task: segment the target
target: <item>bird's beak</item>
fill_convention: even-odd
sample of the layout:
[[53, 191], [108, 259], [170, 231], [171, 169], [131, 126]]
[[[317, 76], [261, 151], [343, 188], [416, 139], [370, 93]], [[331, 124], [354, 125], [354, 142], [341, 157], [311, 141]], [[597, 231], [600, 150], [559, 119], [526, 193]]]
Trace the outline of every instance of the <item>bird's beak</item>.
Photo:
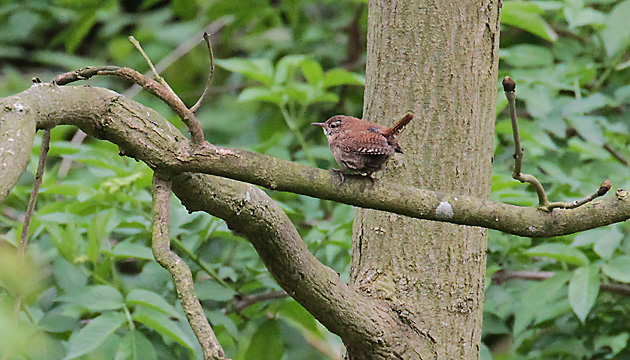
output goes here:
[[324, 127], [325, 123], [311, 123], [311, 125], [322, 127]]

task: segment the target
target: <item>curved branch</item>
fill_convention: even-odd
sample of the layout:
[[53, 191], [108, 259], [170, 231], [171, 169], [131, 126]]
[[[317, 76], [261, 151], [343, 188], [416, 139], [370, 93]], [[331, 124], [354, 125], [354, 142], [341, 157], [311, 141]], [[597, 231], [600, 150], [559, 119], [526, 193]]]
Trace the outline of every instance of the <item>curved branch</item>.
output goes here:
[[32, 149], [36, 131], [36, 119], [35, 114], [27, 114], [27, 108], [18, 97], [13, 99], [9, 98], [1, 99], [0, 106], [0, 201], [1, 204], [11, 191], [22, 174], [26, 169]]
[[[282, 210], [265, 192], [254, 186], [224, 178], [202, 174], [184, 173], [173, 178], [173, 190], [189, 211], [205, 211], [226, 221], [228, 228], [246, 237], [254, 247], [271, 274], [280, 286], [332, 332], [340, 336], [346, 345], [355, 345], [367, 347], [387, 347], [396, 345], [396, 337], [402, 334], [383, 333], [385, 328], [401, 328], [393, 325], [397, 320], [393, 313], [344, 283], [335, 271], [319, 262], [309, 251], [288, 217]], [[379, 338], [381, 343], [371, 343]], [[373, 320], [380, 319], [382, 324]]]
[[274, 190], [286, 191], [344, 203], [361, 207], [387, 211], [416, 218], [489, 228], [517, 235], [531, 237], [549, 237], [570, 234], [630, 219], [630, 201], [625, 190], [619, 189], [616, 196], [608, 196], [574, 209], [557, 209], [547, 212], [531, 208], [493, 202], [462, 195], [445, 194], [404, 185], [379, 182], [372, 184], [369, 180], [357, 179], [340, 184], [331, 172], [242, 150], [214, 146], [206, 142], [192, 150], [183, 135], [156, 112], [109, 90], [92, 87], [54, 87], [49, 85], [33, 87], [17, 95], [4, 99], [2, 103], [20, 102], [36, 111], [31, 111], [40, 127], [70, 124], [78, 126], [91, 135], [116, 143], [124, 154], [145, 162], [153, 168], [172, 173], [198, 172], [221, 176], [262, 186]]

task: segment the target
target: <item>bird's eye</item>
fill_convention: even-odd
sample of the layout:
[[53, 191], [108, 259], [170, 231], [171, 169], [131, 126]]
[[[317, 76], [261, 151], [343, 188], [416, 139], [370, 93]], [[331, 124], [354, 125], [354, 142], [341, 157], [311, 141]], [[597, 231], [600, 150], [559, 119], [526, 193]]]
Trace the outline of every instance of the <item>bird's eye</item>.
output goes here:
[[342, 121], [335, 121], [331, 123], [330, 124], [330, 128], [335, 128], [341, 125], [342, 123]]

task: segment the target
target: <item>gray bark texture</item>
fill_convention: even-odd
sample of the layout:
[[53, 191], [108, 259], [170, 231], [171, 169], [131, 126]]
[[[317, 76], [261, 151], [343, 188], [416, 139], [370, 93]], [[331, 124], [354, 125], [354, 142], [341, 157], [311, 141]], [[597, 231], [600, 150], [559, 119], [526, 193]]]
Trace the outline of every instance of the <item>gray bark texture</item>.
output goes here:
[[[415, 112], [415, 119], [398, 139], [405, 153], [391, 161], [380, 181], [390, 181], [446, 193], [465, 195], [486, 199], [490, 194], [497, 78], [500, 1], [445, 2], [432, 0], [372, 0], [369, 5], [367, 70], [364, 119], [390, 125], [410, 108]], [[477, 359], [479, 355], [485, 270], [487, 230], [481, 228], [426, 221], [374, 210], [357, 209], [353, 238], [352, 285], [371, 297], [387, 302], [403, 323], [413, 330], [409, 337], [401, 339], [398, 355], [400, 359]], [[349, 359], [369, 359], [360, 349], [348, 348]], [[449, 202], [444, 202], [444, 207], [435, 211], [451, 212]]]

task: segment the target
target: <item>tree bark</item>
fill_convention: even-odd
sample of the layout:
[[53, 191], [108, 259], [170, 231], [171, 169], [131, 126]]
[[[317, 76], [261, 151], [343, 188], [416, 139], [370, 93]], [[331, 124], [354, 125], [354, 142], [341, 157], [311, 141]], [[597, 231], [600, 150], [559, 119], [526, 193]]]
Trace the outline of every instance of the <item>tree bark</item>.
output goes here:
[[[392, 160], [380, 181], [393, 181], [441, 192], [487, 198], [490, 192], [497, 77], [500, 1], [443, 2], [432, 0], [372, 0], [369, 5], [367, 62], [364, 119], [390, 125], [409, 109], [413, 109], [416, 118], [399, 138], [405, 154]], [[487, 230], [483, 229], [414, 219], [374, 210], [357, 209], [354, 227], [351, 284], [367, 295], [385, 301], [398, 315], [402, 322], [414, 330], [412, 337], [400, 339], [405, 345], [401, 359], [477, 359], [479, 355], [485, 270]], [[348, 347], [348, 359], [368, 359], [360, 350]], [[435, 213], [453, 211], [446, 201], [442, 210], [439, 205]]]

